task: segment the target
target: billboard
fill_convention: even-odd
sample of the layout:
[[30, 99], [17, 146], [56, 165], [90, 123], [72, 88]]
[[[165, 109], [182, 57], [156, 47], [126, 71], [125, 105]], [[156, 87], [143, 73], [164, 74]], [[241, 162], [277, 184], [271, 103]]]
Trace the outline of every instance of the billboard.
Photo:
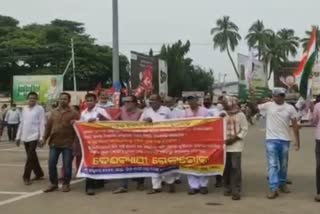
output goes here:
[[27, 100], [27, 96], [31, 91], [36, 92], [39, 96], [39, 103], [51, 103], [57, 101], [59, 95], [63, 90], [63, 75], [24, 75], [22, 76], [13, 76], [13, 101], [17, 104], [26, 104]]
[[242, 54], [238, 54], [238, 70], [240, 75], [239, 84], [239, 96], [241, 100], [245, 100], [249, 98], [250, 100], [250, 92], [255, 93], [256, 98], [261, 98], [266, 96], [268, 95], [267, 82], [267, 77], [265, 71], [265, 67], [264, 63], [256, 59], [253, 56], [251, 57]]
[[283, 65], [278, 71], [274, 72], [274, 87], [279, 87], [286, 88], [287, 90], [287, 94], [286, 98], [289, 99], [297, 99], [300, 97], [299, 92], [299, 79], [296, 79], [293, 74], [297, 69], [300, 63], [298, 62], [285, 62], [287, 63], [283, 63]]
[[150, 95], [155, 92], [158, 91], [158, 65], [157, 58], [139, 53], [135, 52], [131, 52], [131, 88], [134, 92], [134, 94], [138, 97], [142, 97]]
[[159, 94], [163, 97], [167, 96], [168, 94], [168, 67], [166, 61], [159, 59], [158, 64], [160, 65], [158, 66], [159, 72], [159, 90]]
[[312, 71], [312, 92], [314, 96], [320, 95], [320, 63], [318, 62], [314, 67]]

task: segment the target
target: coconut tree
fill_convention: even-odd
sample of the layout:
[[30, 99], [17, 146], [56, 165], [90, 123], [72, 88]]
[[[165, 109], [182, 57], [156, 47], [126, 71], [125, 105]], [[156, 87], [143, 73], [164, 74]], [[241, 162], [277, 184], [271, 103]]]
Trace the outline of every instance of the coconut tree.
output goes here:
[[295, 36], [295, 31], [292, 29], [288, 29], [284, 28], [277, 32], [277, 35], [280, 39], [282, 44], [281, 45], [285, 54], [286, 60], [287, 61], [289, 56], [291, 55], [291, 56], [295, 57], [297, 53], [297, 49], [299, 48], [299, 38]]
[[[304, 47], [304, 52], [307, 48], [307, 45], [310, 39], [312, 32], [312, 30], [304, 32], [306, 33], [306, 37], [300, 40], [302, 44], [303, 49]], [[312, 26], [316, 28], [317, 38], [316, 43], [316, 47], [318, 51], [320, 47], [320, 31], [319, 26]]]
[[211, 29], [211, 34], [213, 37], [213, 45], [214, 49], [219, 48], [221, 52], [222, 52], [226, 51], [231, 62], [235, 72], [238, 78], [239, 78], [239, 73], [233, 59], [231, 55], [231, 51], [233, 52], [238, 45], [241, 38], [240, 34], [238, 33], [239, 29], [237, 25], [233, 22], [231, 21], [229, 16], [224, 16], [216, 21], [216, 25], [215, 27]]
[[272, 72], [274, 72], [281, 68], [281, 67], [286, 60], [286, 55], [284, 47], [283, 49], [284, 44], [281, 38], [276, 34], [272, 34], [267, 37], [267, 41], [265, 46], [262, 51], [262, 60], [268, 65], [269, 69], [268, 75], [268, 79], [270, 79]]
[[268, 35], [269, 36], [273, 34], [273, 31], [269, 29], [266, 29], [263, 23], [263, 21], [259, 20], [257, 20], [257, 21], [253, 23], [251, 27], [250, 26], [249, 31], [245, 39], [247, 40], [247, 43], [250, 49], [255, 48], [258, 50], [258, 59], [261, 60], [263, 50], [266, 45], [268, 39]]

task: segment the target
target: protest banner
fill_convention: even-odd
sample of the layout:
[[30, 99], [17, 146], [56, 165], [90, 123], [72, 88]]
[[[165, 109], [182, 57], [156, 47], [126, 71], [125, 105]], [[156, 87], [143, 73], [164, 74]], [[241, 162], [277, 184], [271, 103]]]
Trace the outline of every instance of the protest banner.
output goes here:
[[149, 123], [143, 122], [130, 122], [118, 121], [89, 123], [77, 122], [74, 126], [81, 143], [83, 158], [77, 176], [98, 179], [131, 178], [136, 177], [150, 177], [169, 172], [177, 172], [185, 174], [200, 175], [222, 175], [224, 168], [225, 153], [224, 146], [224, 122], [222, 118], [200, 118], [198, 119], [190, 119], [175, 121], [171, 120], [162, 122]]

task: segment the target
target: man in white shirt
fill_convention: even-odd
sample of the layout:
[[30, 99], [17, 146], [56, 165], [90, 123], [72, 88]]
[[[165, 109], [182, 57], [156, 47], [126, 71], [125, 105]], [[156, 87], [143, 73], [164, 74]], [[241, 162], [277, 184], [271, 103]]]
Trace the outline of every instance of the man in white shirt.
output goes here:
[[181, 109], [175, 106], [175, 99], [172, 97], [166, 96], [168, 97], [165, 97], [164, 101], [164, 105], [170, 109], [171, 113], [170, 117], [171, 119], [175, 118], [175, 119], [179, 118], [183, 118], [185, 113], [184, 110]]
[[[150, 107], [145, 109], [142, 115], [140, 120], [142, 121], [153, 122], [165, 121], [166, 120], [171, 119], [171, 112], [169, 108], [165, 106], [162, 105], [161, 101], [161, 97], [158, 95], [151, 95], [149, 100], [150, 104]], [[174, 173], [168, 173], [170, 174], [163, 175], [156, 177], [152, 177], [152, 190], [147, 194], [154, 194], [162, 192], [162, 182], [166, 182], [169, 186], [169, 190], [170, 194], [175, 192], [175, 186], [174, 181], [175, 183], [176, 174]]]
[[103, 91], [99, 92], [99, 101], [96, 106], [104, 109], [107, 109], [111, 107], [114, 107], [114, 104], [111, 99], [109, 95], [106, 90], [101, 90]]
[[297, 113], [294, 107], [290, 105], [285, 102], [285, 96], [286, 90], [282, 88], [275, 88], [273, 91], [273, 102], [267, 102], [258, 106], [260, 111], [265, 112], [266, 116], [266, 144], [268, 168], [269, 185], [270, 191], [266, 198], [273, 199], [278, 198], [279, 190], [284, 193], [291, 193], [286, 184], [287, 180], [288, 159], [288, 155], [291, 138], [290, 135], [290, 122], [292, 123], [295, 139], [295, 143], [294, 145], [297, 152], [300, 147], [299, 127], [297, 121]]
[[16, 141], [17, 146], [20, 146], [20, 142], [24, 142], [25, 149], [27, 154], [27, 158], [25, 166], [23, 178], [25, 185], [29, 185], [32, 183], [30, 179], [32, 171], [34, 172], [35, 176], [34, 180], [39, 180], [43, 178], [44, 174], [39, 163], [38, 157], [36, 151], [37, 146], [43, 144], [43, 140], [45, 128], [45, 112], [42, 106], [38, 105], [37, 102], [38, 98], [38, 94], [34, 92], [30, 92], [27, 97], [28, 99], [28, 105], [23, 109], [21, 117], [21, 121], [18, 130], [17, 134]]
[[[213, 105], [212, 100], [210, 96], [205, 96], [204, 99], [203, 105], [208, 111], [209, 116], [212, 117], [219, 117], [221, 112], [223, 111], [223, 108], [220, 108], [220, 110], [217, 106]], [[221, 175], [217, 175], [216, 177], [215, 175], [216, 182], [215, 187], [218, 188], [223, 187], [223, 177]]]
[[[97, 98], [95, 94], [89, 93], [85, 96], [85, 99], [87, 108], [82, 112], [80, 117], [80, 121], [85, 122], [93, 122], [107, 120], [111, 120], [111, 118], [108, 114], [105, 109], [98, 107], [97, 106]], [[86, 180], [86, 191], [87, 195], [91, 195], [89, 196], [95, 195], [95, 189], [101, 187], [103, 187], [105, 181], [101, 180], [96, 180], [88, 178]]]
[[[164, 105], [168, 107], [170, 110], [171, 111], [170, 116], [171, 119], [176, 119], [183, 118], [185, 114], [185, 111], [179, 107], [177, 106], [175, 106], [175, 99], [172, 97], [167, 96], [164, 100]], [[181, 174], [177, 173], [176, 172], [175, 184], [181, 184]]]
[[14, 141], [16, 137], [17, 131], [20, 121], [20, 111], [16, 108], [16, 104], [12, 104], [11, 107], [11, 109], [7, 112], [5, 117], [5, 121], [7, 125], [7, 127], [8, 137], [10, 142], [14, 142]]

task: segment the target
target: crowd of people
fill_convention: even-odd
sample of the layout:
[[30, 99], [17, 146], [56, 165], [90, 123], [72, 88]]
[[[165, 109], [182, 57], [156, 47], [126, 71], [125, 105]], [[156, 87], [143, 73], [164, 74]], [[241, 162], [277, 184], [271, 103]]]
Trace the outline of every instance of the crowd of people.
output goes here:
[[[134, 95], [123, 97], [119, 115], [110, 115], [107, 110], [112, 104], [105, 93], [96, 94], [88, 93], [85, 97], [86, 108], [80, 111], [79, 106], [70, 106], [71, 96], [64, 92], [59, 95], [58, 105], [47, 114], [42, 106], [37, 104], [38, 94], [31, 91], [28, 95], [28, 105], [24, 107], [21, 113], [17, 114], [14, 105], [6, 112], [2, 109], [2, 114], [1, 132], [5, 123], [11, 130], [8, 134], [10, 142], [15, 138], [17, 146], [23, 143], [27, 156], [23, 177], [24, 185], [30, 185], [35, 181], [43, 179], [44, 173], [39, 163], [36, 148], [49, 144], [49, 177], [50, 185], [43, 191], [47, 193], [58, 190], [59, 179], [57, 165], [59, 157], [62, 153], [63, 170], [61, 170], [62, 180], [62, 192], [70, 192], [70, 182], [72, 178], [72, 163], [76, 158], [76, 168], [79, 168], [81, 157], [80, 144], [73, 127], [73, 122], [78, 121], [92, 123], [99, 121], [119, 120], [126, 121], [141, 121], [149, 123], [173, 119], [200, 117], [224, 117], [226, 122], [226, 137], [225, 141], [226, 147], [226, 160], [223, 176], [216, 176], [216, 187], [225, 187], [224, 195], [229, 196], [234, 200], [241, 200], [242, 176], [241, 165], [246, 136], [248, 132], [248, 118], [245, 111], [241, 111], [241, 105], [236, 97], [225, 95], [220, 97], [217, 103], [213, 104], [211, 97], [205, 97], [202, 104], [196, 96], [189, 96], [186, 101], [187, 105], [180, 100], [170, 97], [162, 98], [158, 95], [151, 95], [147, 107], [140, 103]], [[281, 88], [275, 88], [272, 94], [272, 99], [261, 100], [257, 107], [260, 113], [266, 116], [266, 138], [265, 145], [268, 168], [267, 172], [270, 192], [266, 195], [268, 199], [274, 199], [278, 197], [280, 192], [285, 194], [289, 193], [287, 173], [290, 142], [294, 142], [294, 148], [298, 151], [300, 147], [298, 116], [296, 109], [291, 105], [285, 102], [286, 91]], [[181, 175], [174, 173], [151, 178], [152, 187], [147, 194], [157, 194], [163, 191], [162, 185], [166, 184], [170, 193], [175, 193], [175, 185], [181, 183]], [[312, 120], [316, 127], [317, 193], [315, 200], [320, 202], [320, 103], [309, 106], [314, 115]], [[188, 195], [203, 194], [208, 194], [209, 177], [188, 175], [187, 179], [189, 187]], [[85, 188], [87, 195], [94, 195], [96, 190], [104, 186], [105, 181], [87, 178]], [[128, 192], [129, 179], [121, 179], [119, 187], [114, 190], [115, 194]], [[144, 190], [145, 178], [134, 178], [138, 190]], [[290, 125], [293, 128], [295, 140], [291, 140]], [[36, 177], [31, 178], [32, 171]], [[317, 100], [320, 101], [320, 95]]]

